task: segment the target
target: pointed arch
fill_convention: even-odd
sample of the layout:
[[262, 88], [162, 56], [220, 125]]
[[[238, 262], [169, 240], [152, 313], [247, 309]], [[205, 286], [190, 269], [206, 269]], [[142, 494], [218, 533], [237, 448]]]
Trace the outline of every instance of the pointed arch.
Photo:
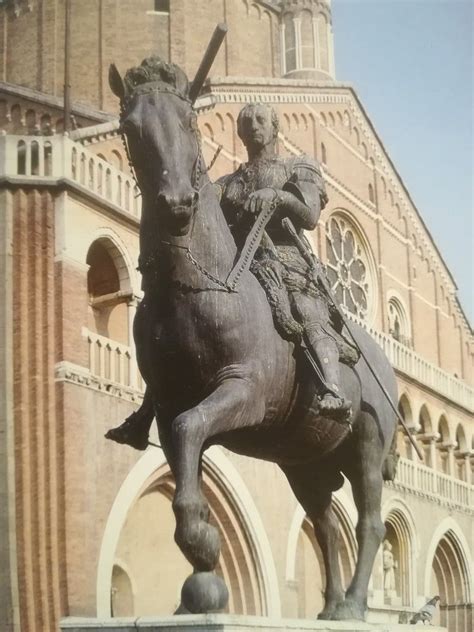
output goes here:
[[393, 547], [393, 555], [398, 564], [396, 576], [396, 587], [398, 596], [402, 598], [402, 604], [406, 606], [413, 606], [417, 595], [417, 588], [416, 583], [417, 573], [416, 562], [419, 550], [419, 541], [417, 537], [417, 531], [412, 513], [407, 504], [402, 499], [394, 497], [387, 501], [382, 508], [382, 518], [387, 528], [387, 536]]
[[[232, 520], [240, 525], [240, 547], [247, 543], [248, 548], [244, 554], [232, 555], [235, 561], [230, 563], [241, 564], [240, 570], [244, 572], [246, 560], [253, 558], [260, 591], [260, 604], [263, 615], [274, 617], [281, 617], [281, 607], [278, 580], [270, 545], [258, 511], [244, 482], [231, 462], [225, 455], [221, 448], [215, 446], [206, 451], [204, 458], [204, 466], [209, 482], [209, 488], [211, 495], [217, 483], [221, 489], [221, 496], [228, 499], [228, 504], [217, 509], [215, 520], [221, 519], [219, 511], [229, 511], [232, 506]], [[101, 545], [97, 570], [96, 595], [97, 617], [102, 618], [110, 618], [110, 597], [112, 570], [120, 536], [130, 510], [137, 499], [145, 493], [147, 489], [152, 489], [161, 480], [168, 486], [173, 484], [169, 474], [169, 468], [162, 450], [157, 448], [152, 448], [147, 450], [130, 471], [119, 490], [113, 504], [106, 523]]]
[[452, 517], [447, 517], [437, 527], [428, 546], [424, 578], [424, 597], [432, 596], [433, 589], [437, 588], [441, 599], [440, 604], [441, 624], [453, 630], [464, 629], [457, 626], [457, 621], [466, 617], [467, 613], [466, 609], [473, 601], [473, 556], [463, 531]]

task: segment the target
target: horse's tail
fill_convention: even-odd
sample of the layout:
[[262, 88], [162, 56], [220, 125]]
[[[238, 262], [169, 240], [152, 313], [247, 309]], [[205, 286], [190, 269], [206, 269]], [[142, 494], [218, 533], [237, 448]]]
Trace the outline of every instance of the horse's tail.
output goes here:
[[397, 466], [400, 456], [397, 450], [397, 429], [396, 427], [394, 432], [391, 445], [388, 453], [382, 465], [382, 475], [384, 481], [392, 481], [395, 479], [396, 475]]

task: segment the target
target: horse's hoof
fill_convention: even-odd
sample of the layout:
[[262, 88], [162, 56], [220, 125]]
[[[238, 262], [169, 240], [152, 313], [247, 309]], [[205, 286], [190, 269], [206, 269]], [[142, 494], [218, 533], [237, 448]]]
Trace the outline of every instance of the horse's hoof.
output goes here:
[[212, 572], [198, 572], [189, 576], [186, 580], [182, 588], [181, 595], [181, 602], [185, 609], [194, 614], [205, 613], [222, 610], [226, 607], [229, 597], [228, 590], [223, 580]]
[[365, 621], [365, 607], [358, 603], [349, 599], [346, 600], [338, 605], [335, 609], [331, 617], [332, 620], [341, 621], [348, 621], [352, 620], [359, 621]]
[[319, 620], [332, 620], [336, 609], [338, 604], [333, 604], [335, 605], [330, 605], [325, 607], [317, 616], [318, 621]]

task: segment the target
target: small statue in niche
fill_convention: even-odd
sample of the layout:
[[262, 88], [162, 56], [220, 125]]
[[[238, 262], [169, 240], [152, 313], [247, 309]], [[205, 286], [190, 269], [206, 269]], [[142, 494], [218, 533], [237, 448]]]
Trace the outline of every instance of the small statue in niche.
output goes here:
[[383, 580], [384, 590], [384, 595], [390, 597], [396, 595], [396, 583], [395, 570], [398, 569], [398, 563], [395, 559], [392, 551], [393, 547], [389, 540], [385, 540], [383, 544], [383, 566], [384, 576]]

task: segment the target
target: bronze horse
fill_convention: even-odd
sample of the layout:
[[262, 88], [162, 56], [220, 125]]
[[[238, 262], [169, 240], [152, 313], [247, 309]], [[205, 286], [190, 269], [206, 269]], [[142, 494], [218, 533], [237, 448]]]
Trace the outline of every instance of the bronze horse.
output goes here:
[[[221, 550], [217, 530], [208, 523], [209, 508], [201, 490], [201, 461], [204, 450], [216, 443], [238, 453], [271, 461], [281, 466], [297, 498], [312, 521], [323, 555], [326, 572], [325, 607], [319, 616], [325, 619], [364, 619], [369, 578], [385, 530], [380, 514], [382, 489], [396, 423], [394, 414], [362, 360], [353, 369], [341, 364], [343, 391], [352, 402], [351, 433], [348, 426], [318, 415], [318, 400], [314, 379], [297, 348], [277, 335], [264, 291], [246, 266], [233, 292], [226, 280], [240, 256], [205, 168], [188, 82], [179, 67], [150, 57], [123, 78], [112, 65], [109, 84], [121, 101], [121, 123], [143, 198], [140, 232], [140, 267], [143, 277], [144, 296], [137, 313], [134, 330], [139, 368], [148, 387], [143, 408], [150, 406], [157, 420], [160, 440], [177, 484], [173, 504], [176, 521], [175, 540], [195, 570], [182, 587], [182, 605], [192, 613], [221, 609], [227, 604], [227, 588], [213, 572]], [[354, 576], [347, 591], [343, 590], [338, 561], [338, 523], [331, 504], [332, 493], [343, 484], [343, 473], [350, 481], [358, 514], [357, 534], [358, 557]], [[397, 393], [395, 374], [383, 352], [364, 330], [353, 324], [351, 330], [395, 402]]]

